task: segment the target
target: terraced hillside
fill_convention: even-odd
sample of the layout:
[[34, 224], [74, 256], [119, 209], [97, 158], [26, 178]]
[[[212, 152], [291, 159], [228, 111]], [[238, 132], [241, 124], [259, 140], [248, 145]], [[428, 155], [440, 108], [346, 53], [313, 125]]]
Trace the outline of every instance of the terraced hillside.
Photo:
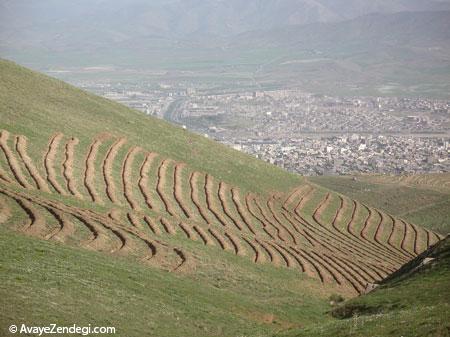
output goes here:
[[418, 223], [427, 228], [445, 235], [450, 232], [450, 174], [446, 173], [427, 174], [392, 176], [386, 175], [367, 175], [350, 177], [326, 176], [309, 178], [309, 180], [322, 186], [363, 202], [374, 207], [382, 209], [394, 215], [405, 219], [410, 222]]
[[[439, 235], [359, 203], [308, 184], [295, 187], [289, 194], [277, 193], [265, 196], [241, 190], [208, 174], [194, 170], [186, 164], [127, 143], [127, 138], [117, 138], [105, 133], [93, 139], [90, 145], [84, 148], [79, 147], [79, 139], [56, 132], [41, 153], [33, 156], [41, 160], [33, 160], [27, 150], [28, 138], [1, 130], [0, 145], [3, 154], [0, 171], [3, 221], [18, 230], [47, 239], [76, 242], [88, 248], [112, 253], [131, 254], [143, 260], [154, 260], [172, 270], [189, 267], [190, 256], [183, 249], [181, 241], [174, 245], [167, 242], [166, 237], [171, 236], [191, 240], [251, 259], [254, 263], [271, 263], [277, 266], [298, 269], [323, 283], [336, 283], [357, 293], [362, 293], [368, 284], [380, 280], [440, 239]], [[60, 198], [72, 198], [82, 205], [75, 205]], [[8, 221], [8, 215], [16, 217], [14, 222]]]
[[0, 65], [2, 76], [0, 83], [0, 225], [14, 231], [35, 237], [131, 260], [153, 269], [168, 271], [178, 275], [192, 275], [214, 256], [209, 273], [217, 273], [222, 262], [231, 257], [262, 268], [269, 275], [273, 267], [298, 277], [298, 286], [305, 294], [318, 287], [325, 295], [335, 291], [348, 297], [363, 293], [369, 284], [379, 281], [440, 240], [440, 235], [379, 210], [310, 183], [274, 167], [205, 139], [100, 98], [90, 95], [59, 82], [3, 61]]

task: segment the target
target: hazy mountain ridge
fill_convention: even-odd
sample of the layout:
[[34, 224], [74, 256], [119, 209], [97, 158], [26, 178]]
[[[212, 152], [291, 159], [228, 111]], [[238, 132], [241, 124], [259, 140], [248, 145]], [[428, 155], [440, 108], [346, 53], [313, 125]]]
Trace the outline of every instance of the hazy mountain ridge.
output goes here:
[[438, 43], [443, 43], [450, 40], [450, 11], [443, 11], [439, 12], [402, 12], [388, 15], [382, 14], [369, 14], [355, 19], [337, 23], [318, 23], [286, 27], [278, 29], [256, 31], [244, 33], [238, 36], [234, 44], [239, 45], [256, 46], [260, 43], [271, 46], [293, 48], [311, 48], [323, 46], [328, 47], [345, 42], [365, 41], [379, 45], [384, 44], [398, 45], [398, 43], [414, 45], [434, 46]]
[[202, 1], [196, 0], [154, 1], [150, 3], [140, 0], [116, 1], [106, 1], [96, 0], [92, 1], [78, 0], [68, 4], [51, 0], [47, 0], [34, 3], [22, 1], [2, 1], [0, 5], [2, 9], [1, 39], [7, 41], [14, 41], [18, 34], [25, 39], [35, 37], [46, 42], [58, 43], [61, 32], [69, 32], [66, 38], [71, 38], [70, 32], [85, 36], [93, 34], [104, 39], [117, 39], [151, 35], [158, 35], [175, 38], [190, 37], [197, 35], [231, 36], [251, 30], [268, 29], [290, 25], [299, 25], [317, 22], [333, 22], [347, 20], [371, 13], [391, 13], [403, 11], [425, 11], [450, 9], [450, 2], [417, 0], [413, 1], [397, 0], [393, 1], [379, 0], [370, 2], [358, 0], [347, 1], [339, 0], [288, 0], [280, 1], [258, 0], [242, 1], [238, 0], [224, 1]]
[[307, 90], [340, 95], [345, 94], [379, 95], [387, 83], [394, 83], [395, 95], [422, 95], [432, 97], [448, 97], [448, 91], [450, 1], [380, 1], [371, 2], [356, 0], [349, 2], [325, 0], [294, 0], [278, 1], [258, 0], [244, 1], [160, 1], [149, 3], [137, 0], [123, 2], [95, 0], [91, 2], [79, 0], [69, 5], [48, 0], [37, 3], [4, 1], [0, 3], [0, 54], [5, 57], [39, 70], [70, 67], [115, 66], [119, 69], [132, 69], [205, 70], [217, 76], [223, 71], [238, 66], [240, 71], [246, 75], [254, 73], [258, 83], [265, 81], [277, 85], [299, 85]]

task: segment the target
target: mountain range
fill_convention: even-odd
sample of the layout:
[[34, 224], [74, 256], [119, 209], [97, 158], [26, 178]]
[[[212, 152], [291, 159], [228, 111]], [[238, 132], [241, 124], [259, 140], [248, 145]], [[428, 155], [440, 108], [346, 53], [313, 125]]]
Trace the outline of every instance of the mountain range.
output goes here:
[[225, 36], [235, 35], [246, 31], [277, 28], [288, 25], [300, 25], [318, 22], [332, 22], [348, 20], [371, 13], [391, 13], [409, 11], [433, 11], [450, 10], [450, 2], [441, 0], [428, 1], [422, 0], [378, 0], [374, 1], [356, 0], [251, 0], [247, 1], [235, 0], [226, 1], [218, 0], [203, 1], [199, 0], [166, 0], [146, 1], [138, 0], [114, 1], [95, 0], [91, 1], [81, 0], [66, 2], [47, 0], [36, 2], [3, 0], [0, 4], [1, 14], [1, 35], [3, 39], [13, 33], [25, 37], [36, 38], [42, 42], [57, 41], [61, 33], [72, 32], [77, 34], [90, 33], [102, 39], [120, 40], [131, 37], [160, 36], [182, 38], [190, 37], [194, 35]]

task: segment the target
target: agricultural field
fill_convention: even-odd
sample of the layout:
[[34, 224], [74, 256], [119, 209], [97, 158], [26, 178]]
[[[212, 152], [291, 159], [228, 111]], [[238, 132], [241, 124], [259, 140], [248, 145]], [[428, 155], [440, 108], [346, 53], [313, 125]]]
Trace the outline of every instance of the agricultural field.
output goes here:
[[383, 210], [412, 223], [420, 225], [445, 235], [450, 232], [450, 173], [428, 174], [398, 176], [380, 175], [351, 176], [346, 177], [324, 176], [307, 178], [312, 182], [363, 202], [369, 205]]
[[[360, 295], [441, 240], [444, 236], [356, 200], [334, 192], [244, 154], [104, 99], [86, 93], [61, 82], [27, 70], [7, 61], [0, 61], [0, 216], [2, 259], [1, 305], [8, 308], [0, 317], [2, 328], [18, 320], [39, 323], [51, 319], [62, 324], [73, 324], [73, 318], [80, 317], [86, 322], [113, 323], [127, 336], [141, 336], [150, 330], [157, 336], [173, 336], [183, 331], [196, 336], [268, 336], [285, 330], [318, 322], [329, 308], [328, 299], [333, 294], [349, 299]], [[93, 295], [99, 299], [91, 312], [85, 310]], [[77, 305], [68, 307], [67, 301], [73, 300]]]

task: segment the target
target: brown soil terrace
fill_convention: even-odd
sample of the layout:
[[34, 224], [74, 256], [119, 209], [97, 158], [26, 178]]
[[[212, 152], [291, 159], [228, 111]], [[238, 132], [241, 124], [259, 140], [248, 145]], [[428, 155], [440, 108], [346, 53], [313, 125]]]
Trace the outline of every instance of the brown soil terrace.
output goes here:
[[[367, 285], [383, 278], [442, 238], [439, 235], [342, 196], [323, 191], [307, 183], [295, 187], [288, 194], [276, 193], [266, 196], [242, 192], [236, 187], [215, 179], [211, 175], [192, 170], [184, 163], [175, 162], [168, 158], [155, 159], [160, 155], [128, 144], [125, 138], [115, 139], [102, 161], [96, 160], [100, 146], [111, 135], [100, 135], [85, 149], [80, 148], [78, 139], [69, 137], [65, 146], [59, 146], [65, 136], [57, 132], [49, 141], [48, 148], [43, 151], [42, 162], [34, 161], [27, 152], [27, 139], [20, 135], [11, 137], [7, 131], [0, 131], [0, 147], [7, 166], [0, 168], [0, 222], [25, 233], [45, 239], [63, 242], [77, 242], [80, 246], [113, 254], [132, 255], [145, 262], [175, 271], [182, 271], [193, 267], [194, 262], [183, 248], [172, 246], [164, 242], [164, 237], [175, 235], [184, 240], [192, 240], [209, 249], [220, 249], [249, 259], [255, 263], [270, 263], [276, 266], [295, 269], [323, 283], [333, 283], [357, 294], [364, 292]], [[83, 199], [86, 195], [95, 203], [106, 205], [114, 210], [104, 215], [90, 210], [67, 205], [49, 197], [30, 195], [29, 190], [37, 189], [44, 192], [67, 195], [75, 199]], [[14, 206], [22, 212], [22, 222], [8, 224]], [[84, 177], [75, 177], [73, 166], [85, 166]], [[118, 151], [127, 145], [125, 159], [116, 164]], [[76, 241], [80, 232], [90, 233], [87, 239]], [[143, 162], [134, 164], [138, 153], [144, 154]], [[311, 214], [304, 213], [306, 204], [314, 210]], [[322, 198], [313, 206], [313, 195]], [[324, 220], [324, 213], [331, 214], [331, 220]], [[56, 157], [65, 158], [61, 164], [56, 162]], [[157, 182], [153, 187], [149, 178]], [[66, 186], [61, 186], [58, 181], [64, 181]], [[40, 175], [40, 167], [46, 175]], [[120, 167], [117, 173], [113, 167]]]

